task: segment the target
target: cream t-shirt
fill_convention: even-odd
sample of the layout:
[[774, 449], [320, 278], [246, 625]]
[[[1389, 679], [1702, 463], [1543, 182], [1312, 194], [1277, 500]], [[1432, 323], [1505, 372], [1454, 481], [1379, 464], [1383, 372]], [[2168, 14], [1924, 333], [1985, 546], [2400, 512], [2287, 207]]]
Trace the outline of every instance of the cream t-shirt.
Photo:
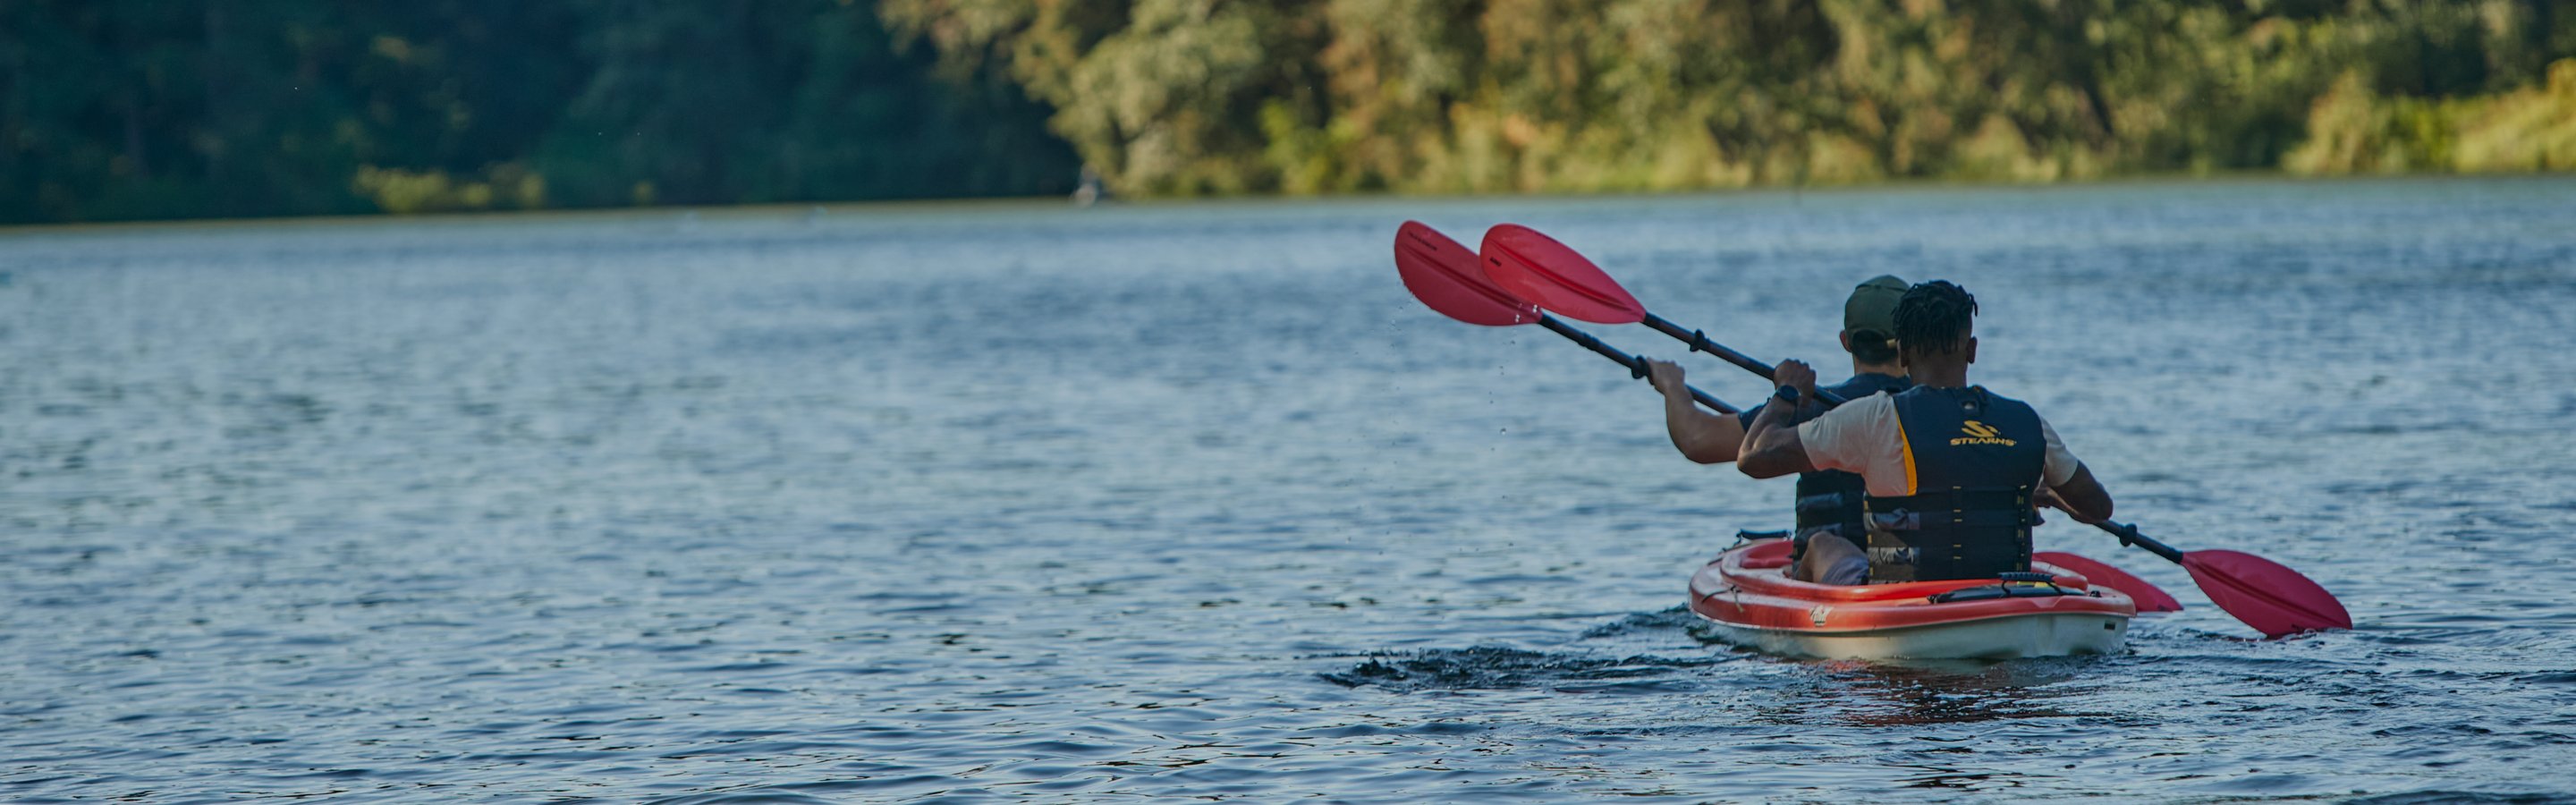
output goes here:
[[[1881, 393], [1843, 404], [1796, 428], [1810, 465], [1819, 470], [1839, 470], [1863, 475], [1868, 495], [1888, 497], [1916, 494], [1913, 469], [1907, 452], [1899, 418], [1889, 393]], [[2068, 483], [2081, 466], [2043, 417], [2040, 424], [2045, 443], [2042, 479], [2051, 488]]]

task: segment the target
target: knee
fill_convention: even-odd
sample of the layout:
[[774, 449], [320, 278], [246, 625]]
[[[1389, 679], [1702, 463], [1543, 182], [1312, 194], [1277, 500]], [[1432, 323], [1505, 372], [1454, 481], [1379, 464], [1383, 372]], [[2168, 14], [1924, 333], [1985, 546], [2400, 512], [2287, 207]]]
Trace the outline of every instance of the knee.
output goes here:
[[1839, 535], [1819, 533], [1808, 539], [1808, 550], [1810, 555], [1821, 554], [1828, 559], [1846, 555], [1858, 556], [1862, 554], [1861, 549], [1852, 541]]
[[1868, 563], [1864, 554], [1855, 544], [1839, 536], [1820, 534], [1811, 538], [1797, 569], [1799, 578], [1813, 583], [1848, 586], [1866, 583]]

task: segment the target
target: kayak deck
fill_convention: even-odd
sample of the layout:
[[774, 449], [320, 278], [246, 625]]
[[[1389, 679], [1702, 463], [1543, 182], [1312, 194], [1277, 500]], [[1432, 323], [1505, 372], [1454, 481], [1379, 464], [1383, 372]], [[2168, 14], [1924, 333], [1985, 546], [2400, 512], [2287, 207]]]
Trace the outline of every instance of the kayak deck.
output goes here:
[[[1849, 586], [1813, 584], [1789, 578], [1788, 539], [1754, 542], [1728, 551], [1695, 573], [1690, 586], [1690, 608], [1728, 642], [1780, 655], [1837, 659], [1986, 659], [2116, 653], [2125, 649], [2126, 626], [2137, 610], [2129, 597], [2062, 568], [2035, 562], [2032, 570], [2050, 574], [2054, 590], [2044, 585], [2004, 586], [1993, 578]], [[1935, 596], [1957, 598], [1936, 603]]]

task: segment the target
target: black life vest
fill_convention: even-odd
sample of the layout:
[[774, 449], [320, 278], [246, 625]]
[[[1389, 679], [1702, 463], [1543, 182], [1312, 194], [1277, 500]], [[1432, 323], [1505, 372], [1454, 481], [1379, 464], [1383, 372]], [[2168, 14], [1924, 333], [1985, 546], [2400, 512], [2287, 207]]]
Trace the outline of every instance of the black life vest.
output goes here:
[[[1802, 533], [1823, 527], [1860, 545], [1866, 532], [1865, 507], [1866, 487], [1862, 476], [1854, 473], [1828, 470], [1801, 473], [1796, 483], [1794, 506], [1797, 530]], [[1840, 384], [1822, 389], [1836, 394], [1849, 402], [1882, 392], [1900, 392], [1912, 387], [1908, 377], [1877, 374], [1858, 374]], [[1799, 422], [1814, 417], [1801, 415]]]
[[1998, 573], [2028, 570], [2031, 550], [2032, 493], [2042, 474], [2046, 450], [2040, 417], [2026, 403], [1990, 394], [1981, 387], [1956, 388], [1916, 387], [1895, 395], [1893, 401], [1905, 441], [1912, 495], [1867, 498], [1869, 575], [1873, 583], [1996, 577]]

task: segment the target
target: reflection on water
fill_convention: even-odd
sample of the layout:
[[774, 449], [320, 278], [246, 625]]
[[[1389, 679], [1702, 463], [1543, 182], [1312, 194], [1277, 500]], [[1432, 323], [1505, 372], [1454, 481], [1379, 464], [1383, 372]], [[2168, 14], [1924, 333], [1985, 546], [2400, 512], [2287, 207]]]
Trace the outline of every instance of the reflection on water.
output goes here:
[[2081, 679], [2089, 663], [2081, 659], [2044, 659], [1987, 665], [1914, 661], [1906, 664], [1833, 661], [1819, 663], [1827, 675], [1816, 694], [1821, 702], [1832, 702], [1832, 717], [1840, 723], [1870, 726], [1903, 726], [2049, 718], [2102, 718], [2102, 714], [2056, 710], [2051, 687]]
[[[2576, 794], [2576, 609], [2542, 582], [2576, 561], [2563, 532], [2576, 505], [2560, 420], [2575, 409], [2576, 289], [2576, 190], [2558, 180], [1901, 190], [1645, 198], [883, 209], [847, 215], [669, 214], [72, 230], [0, 234], [0, 721], [0, 799], [772, 802], [1334, 798], [1338, 801], [1925, 801], [2105, 797], [2118, 801], [2562, 801]], [[2249, 550], [2302, 570], [2345, 599], [2361, 628], [2291, 641], [2252, 641], [2171, 565], [2059, 523], [2038, 539], [2132, 569], [2193, 608], [2135, 624], [2124, 656], [1932, 667], [1788, 661], [1706, 644], [1679, 606], [1688, 575], [1742, 528], [1780, 527], [1789, 491], [1675, 457], [1644, 386], [1545, 333], [1467, 328], [1420, 309], [1394, 281], [1386, 242], [1407, 217], [1468, 237], [1497, 220], [1530, 223], [1586, 251], [1660, 313], [1754, 355], [1829, 359], [1841, 292], [1874, 273], [1957, 279], [1981, 298], [1979, 379], [2040, 407], [2147, 530], [2181, 547]], [[1740, 402], [1764, 386], [1636, 328], [1597, 327], [1613, 344], [1688, 360], [1695, 383]]]

